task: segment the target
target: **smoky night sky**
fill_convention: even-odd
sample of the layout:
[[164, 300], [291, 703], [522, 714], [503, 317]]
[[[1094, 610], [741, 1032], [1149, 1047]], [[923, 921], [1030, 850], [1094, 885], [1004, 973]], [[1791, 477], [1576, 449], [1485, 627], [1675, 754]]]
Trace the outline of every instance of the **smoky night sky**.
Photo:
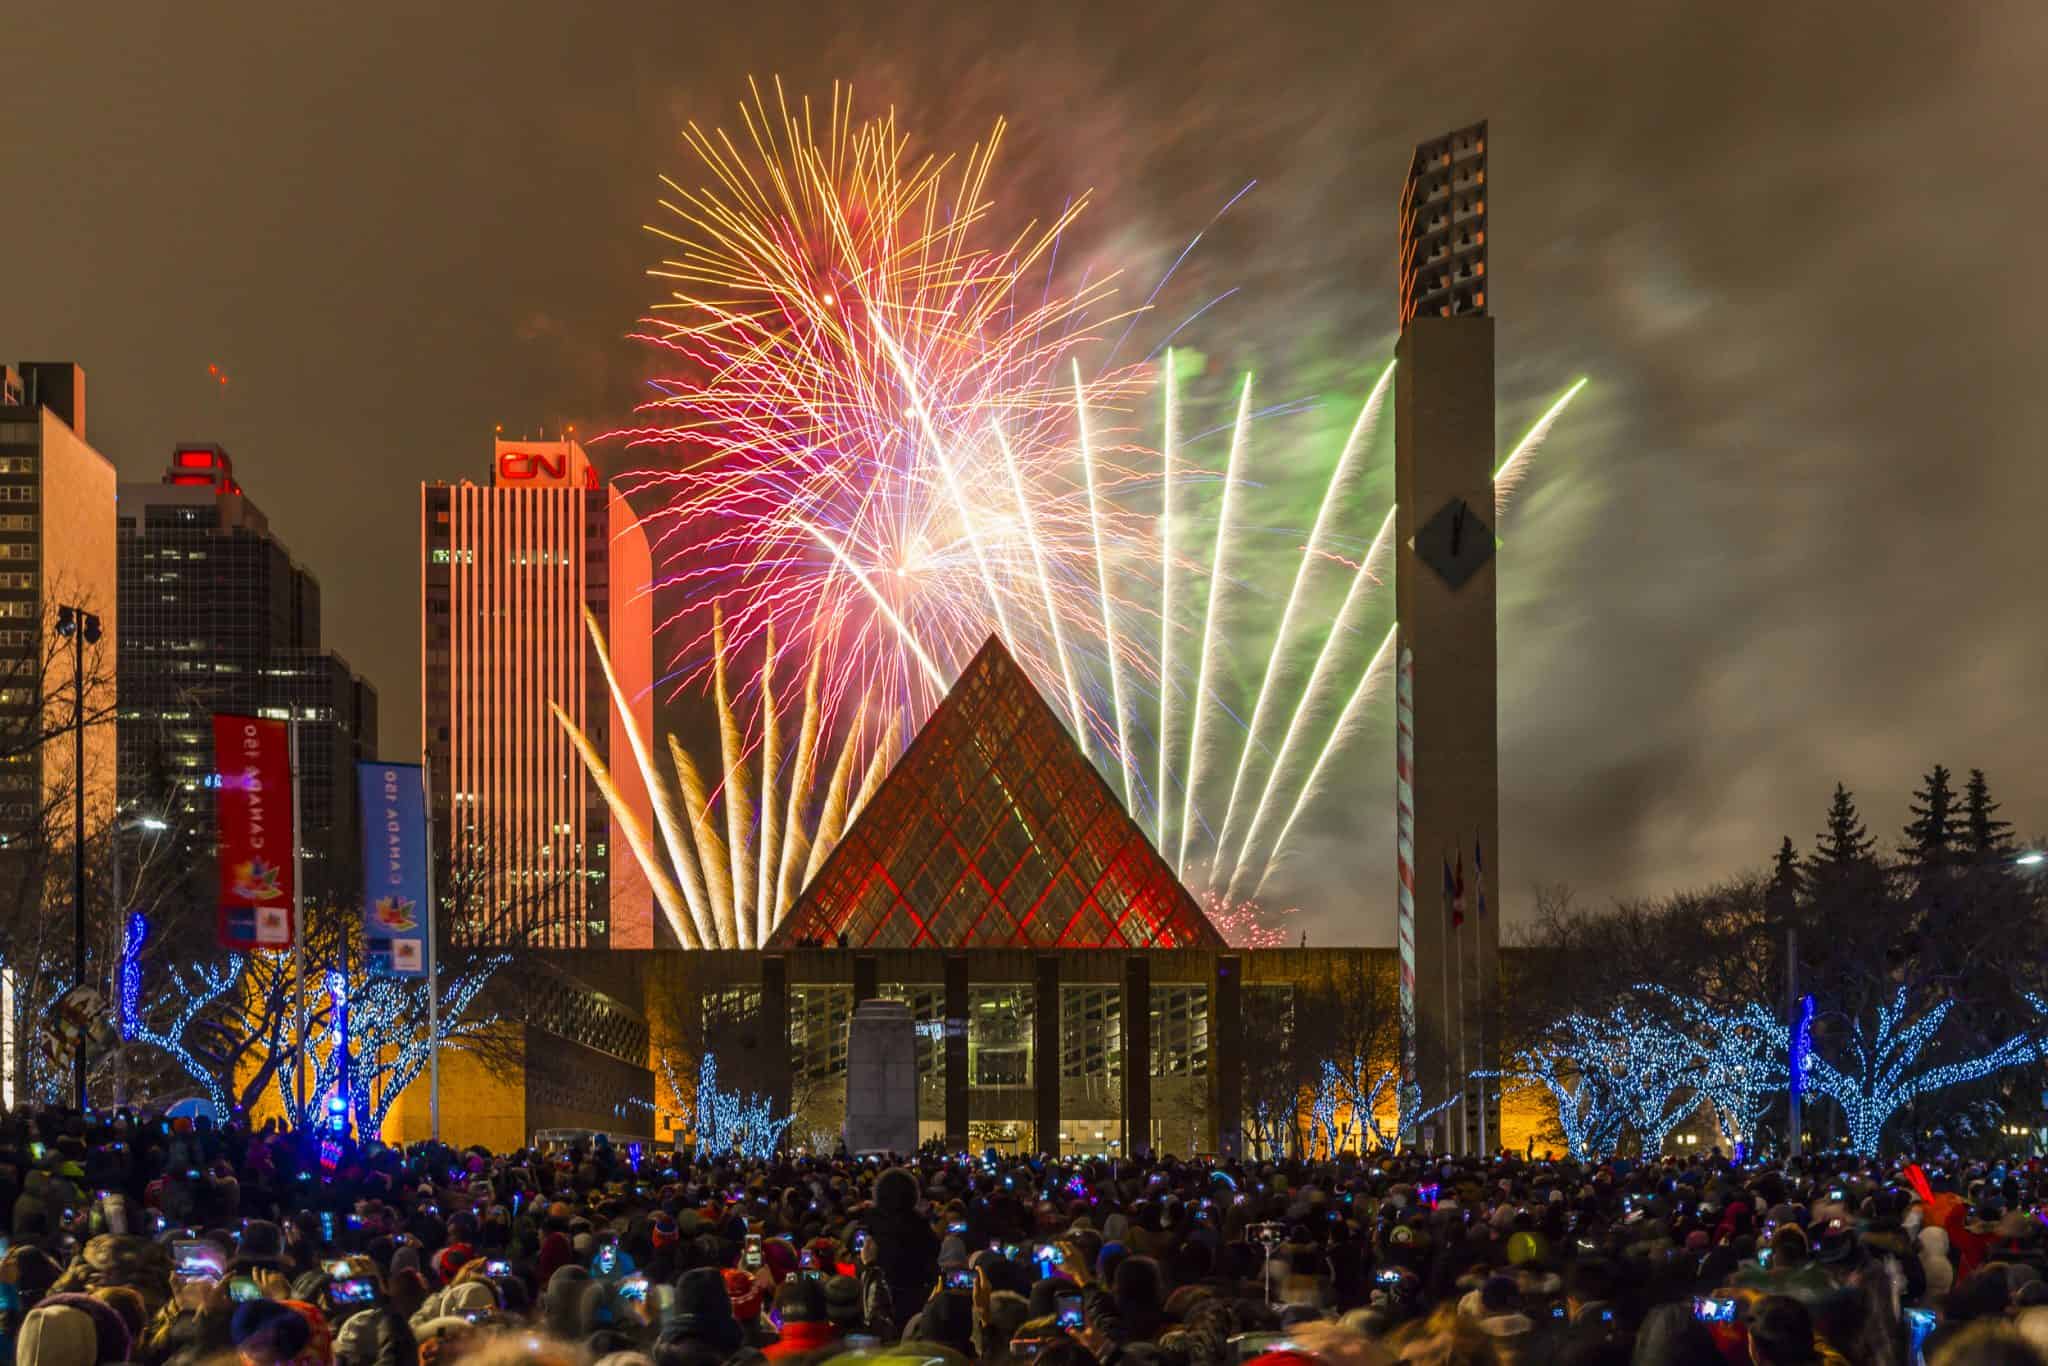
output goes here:
[[[649, 356], [624, 336], [652, 301], [657, 174], [693, 171], [677, 134], [686, 120], [729, 125], [750, 73], [822, 96], [843, 77], [869, 113], [892, 103], [923, 146], [964, 149], [1001, 113], [1014, 125], [997, 193], [1020, 212], [1052, 216], [1072, 192], [1095, 192], [1075, 260], [1124, 271], [1140, 293], [1246, 181], [1258, 186], [1210, 231], [1162, 304], [1158, 333], [1225, 289], [1237, 290], [1182, 335], [1218, 375], [1256, 368], [1264, 400], [1324, 399], [1316, 431], [1342, 426], [1393, 348], [1395, 199], [1413, 142], [1482, 117], [1491, 120], [1491, 264], [1503, 450], [1573, 378], [1592, 383], [1553, 435], [1502, 528], [1502, 865], [1510, 918], [1527, 913], [1536, 883], [1567, 883], [1590, 901], [1701, 885], [1762, 864], [1783, 833], [1808, 845], [1837, 778], [1858, 792], [1874, 831], [1895, 839], [1915, 777], [1932, 763], [1985, 768], [2021, 832], [2048, 830], [2048, 634], [2043, 625], [2048, 259], [2035, 247], [2048, 205], [2040, 154], [2048, 9], [2032, 4], [1715, 6], [1659, 0], [1571, 5], [529, 4], [23, 6], [0, 44], [0, 355], [80, 361], [90, 377], [90, 439], [132, 479], [155, 479], [177, 440], [223, 441], [246, 488], [324, 588], [328, 641], [379, 687], [386, 755], [413, 758], [418, 742], [418, 482], [484, 475], [492, 433], [617, 426], [642, 394]], [[1314, 944], [1393, 940], [1392, 723], [1383, 703], [1348, 749], [1282, 882]], [[1389, 448], [1368, 499], [1375, 520], [1391, 488]], [[1285, 459], [1284, 430], [1260, 441], [1270, 476]]]

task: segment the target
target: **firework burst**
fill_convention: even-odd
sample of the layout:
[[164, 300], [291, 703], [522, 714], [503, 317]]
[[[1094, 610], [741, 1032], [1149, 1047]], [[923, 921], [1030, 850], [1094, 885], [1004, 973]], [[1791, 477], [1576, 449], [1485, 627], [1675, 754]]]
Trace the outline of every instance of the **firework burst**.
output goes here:
[[1116, 638], [1115, 620], [1141, 612], [1150, 594], [1121, 591], [1152, 554], [1150, 517], [1125, 511], [1117, 493], [1158, 477], [1135, 465], [1113, 426], [1077, 442], [1088, 418], [1123, 413], [1150, 384], [1144, 367], [1111, 368], [1089, 379], [1077, 357], [1110, 321], [1111, 279], [1061, 294], [1045, 278], [1058, 241], [1086, 200], [1048, 224], [998, 239], [987, 188], [1004, 126], [960, 159], [918, 156], [891, 116], [856, 121], [850, 93], [836, 89], [828, 113], [786, 101], [779, 86], [742, 107], [743, 135], [687, 130], [706, 183], [688, 190], [671, 179], [656, 232], [675, 249], [652, 273], [672, 288], [638, 335], [671, 359], [634, 426], [614, 434], [633, 447], [662, 447], [675, 462], [622, 480], [647, 518], [662, 581], [689, 605], [661, 626], [681, 642], [671, 686], [702, 685], [714, 663], [713, 618], [722, 617], [730, 652], [752, 656], [770, 646], [795, 659], [823, 658], [826, 714], [841, 717], [861, 698], [889, 699], [914, 722], [935, 705], [959, 667], [991, 630], [1002, 635], [1036, 677], [1069, 681], [1054, 693], [1079, 734], [1099, 736], [1103, 753], [1127, 753], [1125, 710], [1092, 702], [1093, 674], [1148, 676], [1146, 653]]
[[[656, 801], [677, 882], [664, 893], [685, 943], [763, 943], [873, 784], [990, 633], [1000, 636], [1186, 881], [1213, 889], [1211, 911], [1250, 942], [1265, 934], [1256, 898], [1384, 671], [1382, 577], [1394, 517], [1361, 549], [1334, 525], [1358, 492], [1392, 372], [1382, 372], [1336, 460], [1327, 477], [1289, 578], [1266, 585], [1245, 512], [1256, 412], [1244, 377], [1220, 470], [1190, 458], [1171, 350], [1158, 367], [1112, 365], [1103, 330], [1134, 315], [1115, 311], [1112, 276], [1062, 292], [1053, 262], [1086, 197], [1049, 222], [1004, 236], [989, 191], [1004, 125], [960, 158], [920, 154], [890, 116], [856, 120], [850, 92], [835, 88], [828, 112], [789, 102], [778, 85], [743, 105], [740, 133], [686, 131], [703, 176], [692, 189], [671, 179], [654, 232], [672, 248], [653, 274], [670, 288], [638, 334], [664, 361], [633, 426], [609, 434], [648, 459], [620, 481], [647, 522], [663, 602], [682, 604], [657, 626], [675, 646], [666, 687], [711, 693], [719, 729], [718, 773], [708, 785], [672, 736], [673, 784], [659, 780], [644, 744], [634, 746]], [[1503, 463], [1501, 498], [1578, 387], [1574, 386]], [[1266, 662], [1248, 690], [1222, 664], [1249, 651]], [[1134, 430], [1157, 398], [1164, 438], [1149, 450]], [[824, 754], [838, 754], [833, 782], [813, 791]]]

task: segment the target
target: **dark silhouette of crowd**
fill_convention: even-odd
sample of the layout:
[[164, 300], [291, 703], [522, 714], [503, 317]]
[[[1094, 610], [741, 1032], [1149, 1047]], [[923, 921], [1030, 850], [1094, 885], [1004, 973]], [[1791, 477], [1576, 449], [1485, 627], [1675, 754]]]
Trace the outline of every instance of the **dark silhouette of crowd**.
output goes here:
[[1053, 1158], [930, 1152], [899, 1159], [793, 1155], [769, 1161], [652, 1151], [603, 1139], [521, 1152], [304, 1142], [291, 1133], [121, 1113], [86, 1118], [49, 1110], [0, 1119], [0, 1194], [10, 1237], [0, 1268], [0, 1351], [24, 1366], [225, 1361], [363, 1366], [486, 1366], [503, 1361], [648, 1366], [839, 1360], [1213, 1366], [1244, 1362], [1758, 1363], [2048, 1363], [2048, 1218], [2039, 1163], [1868, 1163], [1833, 1154], [1779, 1165], [1731, 1165], [1717, 1153], [1664, 1161], [1467, 1160], [1409, 1152], [1317, 1161]]

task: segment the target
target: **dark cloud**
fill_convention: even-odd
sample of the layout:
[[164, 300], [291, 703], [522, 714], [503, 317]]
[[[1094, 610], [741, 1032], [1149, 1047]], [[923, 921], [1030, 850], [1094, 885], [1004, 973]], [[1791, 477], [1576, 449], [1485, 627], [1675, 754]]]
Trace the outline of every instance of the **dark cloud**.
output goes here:
[[[1240, 290], [1191, 334], [1218, 376], [1255, 366], [1269, 395], [1327, 394], [1333, 426], [1391, 350], [1392, 202], [1411, 142], [1478, 116], [1491, 117], [1503, 445], [1578, 374], [1594, 383], [1552, 440], [1507, 523], [1503, 560], [1503, 851], [1511, 899], [1540, 879], [1601, 896], [1703, 882], [1763, 858], [1781, 832], [1808, 840], [1836, 777], [1864, 793], [1879, 831], [1902, 823], [1904, 789], [1927, 762], [1985, 766], [2022, 825], [2048, 825], [2048, 769], [2035, 708], [2048, 670], [2040, 613], [2045, 263], [2033, 246], [2048, 200], [2033, 141], [2048, 119], [2034, 60], [2048, 45], [2048, 13], [2037, 6], [1363, 5], [843, 5], [760, 2], [743, 6], [138, 7], [114, 26], [88, 7], [45, 6], [14, 15], [0, 62], [9, 353], [76, 356], [90, 369], [95, 437], [131, 477], [152, 477], [173, 440], [218, 437], [298, 554], [324, 578], [333, 641], [381, 686], [389, 750], [408, 752], [417, 728], [415, 610], [416, 482], [480, 472], [491, 429], [600, 428], [630, 406], [646, 361], [622, 336], [648, 301], [655, 172], [682, 169], [681, 122], [726, 120], [751, 71], [819, 92], [840, 75], [944, 146], [969, 142], [1000, 112], [1013, 120], [1010, 189], [1049, 212], [1078, 187], [1098, 196], [1077, 253], [1145, 282], [1249, 179], [1261, 186], [1207, 236], [1171, 303]], [[1392, 884], [1385, 712], [1372, 716], [1286, 876], [1318, 940], [1387, 938]], [[209, 361], [235, 376], [225, 396], [205, 381]]]

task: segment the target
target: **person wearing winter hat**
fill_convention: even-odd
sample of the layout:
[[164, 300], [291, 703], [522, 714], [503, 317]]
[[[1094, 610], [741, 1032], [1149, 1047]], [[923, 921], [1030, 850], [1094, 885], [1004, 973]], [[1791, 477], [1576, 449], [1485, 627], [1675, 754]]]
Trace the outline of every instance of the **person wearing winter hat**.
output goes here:
[[[83, 1317], [92, 1329], [93, 1355], [89, 1360], [102, 1363], [121, 1362], [129, 1359], [132, 1343], [128, 1330], [117, 1311], [105, 1303], [87, 1294], [57, 1293], [48, 1296], [25, 1318], [17, 1363], [26, 1359], [21, 1355], [28, 1345], [28, 1325], [44, 1314], [76, 1314]], [[76, 1326], [68, 1321], [62, 1324], [52, 1324], [48, 1330], [56, 1334], [52, 1346], [72, 1343]], [[67, 1352], [72, 1349], [67, 1345], [58, 1349]]]
[[842, 1331], [832, 1320], [823, 1282], [806, 1277], [792, 1277], [776, 1290], [774, 1305], [781, 1326], [779, 1339], [762, 1350], [770, 1360], [821, 1351], [839, 1339]]
[[542, 1298], [541, 1319], [549, 1333], [565, 1341], [572, 1341], [578, 1336], [582, 1293], [591, 1280], [589, 1272], [581, 1266], [565, 1265], [556, 1270], [548, 1282]]
[[874, 1182], [873, 1208], [865, 1219], [874, 1261], [885, 1280], [898, 1331], [921, 1308], [937, 1280], [940, 1243], [929, 1222], [916, 1211], [921, 1188], [914, 1172], [897, 1166], [881, 1173]]
[[236, 1307], [231, 1323], [230, 1336], [239, 1359], [250, 1366], [272, 1366], [292, 1360], [309, 1345], [312, 1336], [310, 1326], [302, 1316], [282, 1302], [265, 1299], [244, 1301]]
[[436, 1281], [443, 1287], [451, 1285], [462, 1268], [473, 1257], [473, 1249], [469, 1244], [457, 1242], [451, 1244], [435, 1253], [432, 1259], [432, 1267]]
[[[264, 1220], [250, 1220], [243, 1227], [236, 1245], [235, 1262], [242, 1267], [261, 1267], [274, 1269], [283, 1266], [283, 1245], [282, 1234], [277, 1224]], [[231, 1267], [231, 1274], [241, 1274]]]
[[721, 1358], [739, 1350], [744, 1345], [744, 1334], [734, 1314], [724, 1272], [715, 1267], [699, 1267], [684, 1273], [677, 1283], [674, 1303], [668, 1323], [661, 1336], [663, 1343], [715, 1350]]
[[1695, 1317], [1688, 1305], [1666, 1304], [1657, 1307], [1646, 1316], [1636, 1339], [1632, 1360], [1640, 1366], [1722, 1366], [1725, 1360], [1711, 1331]]
[[309, 1333], [308, 1345], [302, 1355], [309, 1360], [325, 1363], [334, 1360], [334, 1336], [326, 1317], [314, 1303], [301, 1299], [289, 1299], [280, 1302], [296, 1313], [306, 1322]]
[[431, 1296], [410, 1319], [417, 1336], [421, 1334], [425, 1324], [439, 1318], [454, 1317], [472, 1321], [500, 1309], [496, 1288], [486, 1277], [468, 1277]]
[[16, 1366], [92, 1366], [105, 1361], [120, 1361], [120, 1356], [103, 1356], [96, 1323], [90, 1315], [75, 1306], [43, 1304], [30, 1311], [22, 1321], [14, 1356]]
[[1757, 1366], [1802, 1366], [1819, 1360], [1812, 1317], [1805, 1304], [1791, 1296], [1774, 1294], [1764, 1297], [1751, 1310], [1747, 1327], [1751, 1358]]
[[974, 1322], [972, 1297], [968, 1292], [944, 1289], [942, 1283], [906, 1329], [904, 1342], [932, 1343], [950, 1349], [970, 1358], [974, 1357]]
[[733, 1316], [750, 1338], [754, 1337], [763, 1306], [763, 1287], [753, 1273], [737, 1268], [726, 1268], [721, 1273]]
[[835, 1275], [823, 1282], [823, 1291], [828, 1317], [840, 1334], [871, 1332], [862, 1313], [862, 1297], [859, 1282], [852, 1277], [844, 1275]]
[[1481, 1330], [1491, 1337], [1498, 1339], [1523, 1338], [1534, 1332], [1535, 1323], [1520, 1310], [1520, 1287], [1513, 1277], [1496, 1274], [1488, 1277], [1476, 1293], [1478, 1313], [1474, 1316]]

